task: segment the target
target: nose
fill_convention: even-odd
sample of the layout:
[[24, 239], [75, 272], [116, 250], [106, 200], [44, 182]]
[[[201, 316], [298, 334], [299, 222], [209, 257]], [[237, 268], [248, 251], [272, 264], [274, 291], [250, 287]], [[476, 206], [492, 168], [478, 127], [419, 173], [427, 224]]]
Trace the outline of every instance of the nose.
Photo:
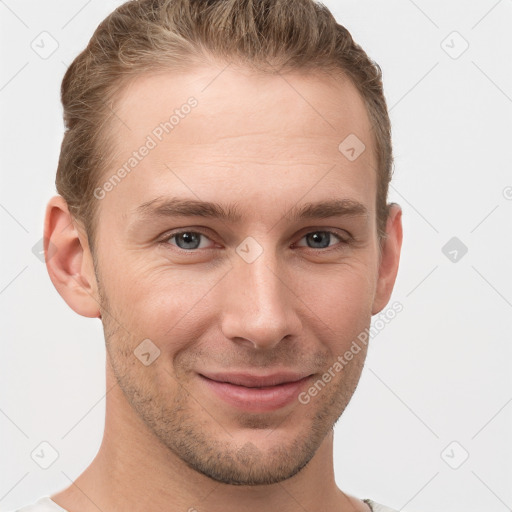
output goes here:
[[275, 348], [285, 338], [295, 338], [300, 333], [302, 326], [297, 310], [297, 305], [300, 301], [294, 291], [294, 280], [289, 271], [285, 271], [282, 264], [278, 263], [276, 257], [271, 255], [267, 256], [270, 251], [265, 251], [251, 264], [236, 255], [233, 259], [233, 267], [224, 280], [222, 292], [223, 298], [221, 312], [221, 328], [226, 338], [249, 347], [262, 350]]

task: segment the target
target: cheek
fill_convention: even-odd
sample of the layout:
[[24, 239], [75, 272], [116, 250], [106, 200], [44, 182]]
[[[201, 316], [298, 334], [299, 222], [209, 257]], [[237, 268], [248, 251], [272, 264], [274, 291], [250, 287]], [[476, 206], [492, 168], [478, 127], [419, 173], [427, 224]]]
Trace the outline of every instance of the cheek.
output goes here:
[[375, 276], [370, 266], [362, 259], [336, 265], [331, 265], [323, 271], [302, 275], [296, 281], [297, 295], [316, 313], [322, 318], [341, 326], [354, 323], [360, 316], [370, 315], [375, 285]]
[[177, 351], [197, 337], [199, 330], [205, 321], [211, 320], [210, 315], [212, 311], [212, 292], [225, 272], [204, 271], [192, 270], [191, 265], [187, 268], [173, 268], [169, 265], [157, 266], [140, 265], [132, 261], [129, 268], [127, 264], [122, 273], [115, 271], [110, 275], [108, 284], [110, 292], [109, 298], [123, 325], [131, 332], [133, 337], [144, 339], [149, 338], [164, 351]]
[[[313, 336], [319, 340], [328, 354], [328, 359], [331, 365], [336, 360], [338, 356], [342, 356], [354, 343], [361, 345], [358, 341], [361, 333], [365, 333], [371, 322], [371, 312], [373, 300], [373, 282], [368, 277], [369, 268], [365, 266], [341, 266], [337, 271], [330, 270], [329, 275], [322, 279], [317, 276], [312, 282], [302, 281], [304, 288], [302, 292], [306, 306], [302, 312], [303, 318], [308, 318]], [[364, 361], [364, 344], [359, 351]], [[355, 362], [350, 366], [357, 366]], [[349, 374], [348, 370], [343, 374]]]
[[[129, 254], [120, 257], [120, 253], [108, 260], [109, 270], [103, 273], [106, 281], [104, 285], [113, 314], [134, 337], [142, 339], [149, 338], [167, 351], [181, 350], [195, 339], [200, 338], [201, 331], [214, 323], [224, 305], [225, 290], [232, 289], [228, 268], [215, 268], [205, 265], [173, 265], [169, 263], [155, 263], [154, 259], [149, 263], [138, 254]], [[298, 267], [290, 266], [283, 279], [292, 292], [290, 301], [285, 306], [293, 309], [307, 322], [317, 323], [318, 334], [330, 329], [332, 334], [343, 339], [364, 329], [371, 316], [375, 276], [371, 261], [372, 251], [362, 251], [350, 255], [342, 262], [334, 264], [309, 264]]]

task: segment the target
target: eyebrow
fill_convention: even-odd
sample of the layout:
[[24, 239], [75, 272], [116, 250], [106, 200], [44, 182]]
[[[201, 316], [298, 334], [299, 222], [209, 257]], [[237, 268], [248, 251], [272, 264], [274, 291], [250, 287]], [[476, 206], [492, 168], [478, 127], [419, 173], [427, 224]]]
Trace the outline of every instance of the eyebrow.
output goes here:
[[[227, 222], [236, 223], [241, 221], [243, 217], [238, 208], [238, 203], [234, 203], [224, 206], [218, 203], [182, 198], [161, 196], [144, 203], [135, 208], [132, 213], [136, 218], [147, 219], [174, 217], [199, 217], [219, 219]], [[293, 221], [321, 218], [353, 216], [367, 217], [369, 212], [366, 206], [355, 200], [347, 198], [343, 199], [332, 199], [306, 203], [302, 205], [293, 207], [286, 213], [285, 217]]]

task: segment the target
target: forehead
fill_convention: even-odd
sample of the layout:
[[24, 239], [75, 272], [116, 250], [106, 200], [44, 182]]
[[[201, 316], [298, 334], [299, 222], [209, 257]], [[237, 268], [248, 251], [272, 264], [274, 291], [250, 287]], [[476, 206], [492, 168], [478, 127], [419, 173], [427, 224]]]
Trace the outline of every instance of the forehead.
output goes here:
[[196, 68], [188, 72], [163, 71], [137, 77], [117, 95], [115, 108], [117, 121], [112, 124], [115, 131], [125, 139], [133, 139], [134, 144], [155, 127], [154, 122], [165, 122], [191, 98], [195, 98], [198, 104], [193, 113], [193, 121], [204, 123], [199, 133], [195, 122], [183, 123], [179, 131], [184, 137], [194, 131], [197, 142], [207, 142], [212, 139], [218, 139], [219, 134], [235, 138], [254, 134], [259, 129], [285, 135], [293, 134], [306, 137], [331, 135], [338, 138], [344, 135], [344, 130], [350, 129], [368, 144], [371, 131], [367, 112], [362, 99], [352, 82], [343, 75], [332, 76], [318, 71], [297, 71], [285, 74], [269, 74], [243, 68], [220, 65]]
[[[126, 214], [135, 206], [180, 189], [190, 197], [214, 200], [223, 195], [251, 194], [261, 199], [265, 190], [279, 190], [295, 203], [308, 187], [319, 193], [332, 192], [337, 184], [353, 199], [370, 204], [375, 192], [375, 165], [373, 137], [369, 118], [363, 101], [353, 84], [346, 77], [335, 78], [324, 74], [299, 72], [272, 75], [223, 65], [198, 68], [187, 72], [166, 71], [139, 77], [131, 82], [117, 97], [110, 128], [113, 140], [114, 164], [104, 176], [103, 184], [123, 168], [122, 179], [116, 179], [102, 206], [111, 205]], [[347, 144], [362, 152], [358, 158], [352, 160], [342, 150]]]

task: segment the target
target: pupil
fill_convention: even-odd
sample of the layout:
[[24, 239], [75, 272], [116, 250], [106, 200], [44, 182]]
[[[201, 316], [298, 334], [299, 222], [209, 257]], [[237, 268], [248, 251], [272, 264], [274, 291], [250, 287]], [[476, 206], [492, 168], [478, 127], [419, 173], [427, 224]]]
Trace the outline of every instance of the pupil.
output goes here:
[[322, 241], [322, 239], [325, 241], [327, 241], [327, 245], [325, 245], [321, 248], [324, 248], [328, 246], [329, 245], [328, 242], [329, 233], [323, 232], [317, 232], [310, 235], [314, 240], [314, 243], [317, 243]]
[[[188, 232], [186, 233], [182, 233], [179, 238], [181, 237], [184, 241], [186, 245], [188, 244], [192, 244], [196, 243], [197, 245], [198, 239], [197, 234], [191, 233], [192, 232]], [[190, 247], [186, 246], [188, 247], [180, 247], [186, 249], [195, 248], [197, 247]]]

